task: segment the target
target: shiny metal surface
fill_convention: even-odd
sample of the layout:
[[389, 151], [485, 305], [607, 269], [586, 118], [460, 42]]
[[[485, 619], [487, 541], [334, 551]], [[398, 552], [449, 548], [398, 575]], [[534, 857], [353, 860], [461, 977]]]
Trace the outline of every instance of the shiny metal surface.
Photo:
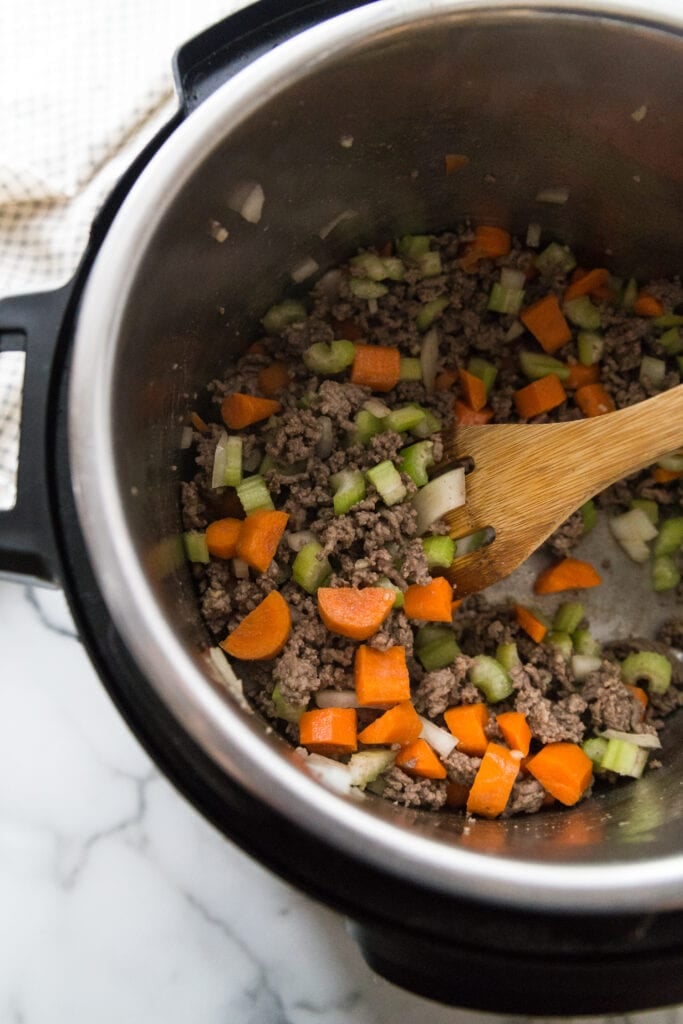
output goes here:
[[[446, 891], [522, 907], [609, 910], [683, 907], [683, 720], [666, 751], [667, 768], [570, 811], [502, 822], [479, 821], [466, 828], [458, 817], [401, 811], [385, 803], [334, 797], [308, 776], [295, 755], [233, 701], [209, 670], [189, 575], [178, 561], [178, 482], [182, 472], [181, 425], [197, 394], [254, 335], [257, 318], [291, 286], [289, 270], [310, 255], [325, 269], [363, 243], [405, 232], [445, 229], [465, 216], [497, 222], [523, 233], [530, 219], [572, 244], [587, 261], [601, 261], [644, 278], [680, 271], [683, 228], [682, 22], [662, 0], [645, 9], [626, 5], [381, 1], [310, 30], [249, 66], [197, 110], [171, 137], [131, 191], [102, 247], [86, 290], [78, 321], [70, 407], [73, 476], [83, 529], [106, 602], [125, 641], [156, 689], [188, 731], [225, 770], [292, 818], [383, 868]], [[600, 609], [606, 627], [643, 632], [644, 601], [650, 621], [666, 611], [629, 580]], [[260, 182], [266, 194], [262, 220], [250, 225], [228, 209], [229, 195], [241, 181]], [[549, 186], [569, 191], [565, 205], [541, 205], [535, 196]], [[444, 175], [444, 154], [465, 153], [470, 161], [458, 175]], [[344, 210], [354, 213], [323, 240], [319, 230]], [[208, 232], [210, 220], [223, 222], [230, 235], [221, 245]], [[631, 116], [646, 106], [642, 121]]]

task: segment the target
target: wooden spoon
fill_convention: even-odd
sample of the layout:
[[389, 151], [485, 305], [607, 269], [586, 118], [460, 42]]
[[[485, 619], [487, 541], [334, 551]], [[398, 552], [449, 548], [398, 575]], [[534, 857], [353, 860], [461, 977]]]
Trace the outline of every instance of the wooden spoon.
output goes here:
[[444, 448], [447, 460], [472, 459], [475, 467], [467, 476], [467, 503], [446, 515], [451, 536], [457, 539], [489, 526], [495, 530], [495, 538], [489, 545], [455, 559], [448, 573], [459, 597], [482, 589], [509, 575], [585, 501], [624, 477], [646, 467], [683, 444], [683, 384], [653, 398], [603, 416], [556, 424], [506, 424], [458, 427]]

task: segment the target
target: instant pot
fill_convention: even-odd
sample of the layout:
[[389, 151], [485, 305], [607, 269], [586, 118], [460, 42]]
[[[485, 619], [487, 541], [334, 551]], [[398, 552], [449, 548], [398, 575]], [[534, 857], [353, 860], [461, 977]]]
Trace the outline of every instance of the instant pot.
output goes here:
[[[453, 227], [466, 216], [523, 234], [532, 220], [583, 255], [644, 279], [680, 272], [683, 231], [683, 20], [672, 4], [483, 2], [479, 0], [329, 0], [291, 5], [262, 0], [188, 42], [175, 57], [179, 112], [130, 167], [94, 222], [88, 249], [73, 282], [59, 290], [0, 303], [1, 347], [27, 349], [17, 506], [0, 515], [0, 565], [4, 573], [61, 584], [98, 673], [120, 711], [159, 767], [197, 808], [233, 841], [285, 879], [348, 916], [364, 957], [378, 973], [409, 990], [455, 1005], [507, 1013], [576, 1015], [637, 1010], [683, 1002], [683, 716], [670, 726], [662, 769], [571, 809], [506, 820], [468, 822], [456, 812], [433, 814], [333, 794], [312, 777], [296, 754], [243, 705], [238, 680], [213, 655], [181, 550], [178, 490], [188, 455], [181, 447], [183, 427], [207, 384], [257, 335], [258, 320], [272, 303], [293, 290], [292, 269], [315, 262], [320, 273], [376, 239]], [[445, 154], [466, 156], [457, 174], [445, 174]], [[259, 198], [256, 212], [234, 200], [239, 195]]]

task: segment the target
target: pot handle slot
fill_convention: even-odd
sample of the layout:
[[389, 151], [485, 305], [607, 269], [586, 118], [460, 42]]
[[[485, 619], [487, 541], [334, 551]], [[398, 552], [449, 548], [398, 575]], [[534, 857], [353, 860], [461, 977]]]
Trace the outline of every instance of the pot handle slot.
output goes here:
[[283, 4], [281, 0], [259, 0], [210, 27], [188, 41], [177, 50], [173, 60], [173, 72], [183, 116], [187, 116], [221, 85], [245, 66], [290, 38], [311, 27], [334, 16], [367, 4], [370, 0], [304, 0], [291, 4]]
[[51, 499], [50, 438], [54, 436], [54, 421], [56, 414], [51, 397], [52, 371], [61, 325], [71, 289], [71, 283], [55, 291], [28, 294], [0, 300], [0, 577], [27, 578], [42, 584], [56, 584], [58, 559]]

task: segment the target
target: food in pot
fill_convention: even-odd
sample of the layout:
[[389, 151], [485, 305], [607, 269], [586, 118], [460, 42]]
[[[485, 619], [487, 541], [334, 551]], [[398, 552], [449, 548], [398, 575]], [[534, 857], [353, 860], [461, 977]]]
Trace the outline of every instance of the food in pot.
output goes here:
[[205, 421], [193, 413], [194, 476], [182, 486], [185, 536], [207, 628], [234, 663], [249, 701], [299, 749], [311, 769], [336, 788], [370, 790], [402, 805], [427, 808], [459, 807], [486, 817], [536, 812], [550, 804], [575, 805], [599, 783], [637, 777], [658, 764], [662, 720], [682, 702], [679, 673], [668, 647], [680, 645], [683, 621], [674, 617], [651, 642], [618, 638], [606, 647], [593, 637], [581, 592], [608, 583], [610, 570], [580, 558], [573, 549], [604, 515], [622, 556], [647, 565], [653, 591], [677, 593], [681, 580], [683, 455], [677, 454], [613, 487], [577, 512], [545, 544], [546, 564], [525, 601], [490, 601], [485, 593], [459, 601], [446, 573], [454, 557], [487, 541], [483, 534], [452, 541], [443, 515], [466, 500], [465, 467], [441, 468], [444, 435], [460, 424], [564, 420], [604, 414], [679, 384], [683, 358], [683, 288], [680, 281], [618, 281], [605, 267], [580, 269], [570, 249], [553, 241], [540, 251], [518, 244], [501, 228], [484, 226], [439, 236], [407, 236], [378, 250], [363, 251], [319, 281], [306, 301], [287, 299], [265, 314], [262, 335], [220, 381], [209, 384], [212, 412]]

